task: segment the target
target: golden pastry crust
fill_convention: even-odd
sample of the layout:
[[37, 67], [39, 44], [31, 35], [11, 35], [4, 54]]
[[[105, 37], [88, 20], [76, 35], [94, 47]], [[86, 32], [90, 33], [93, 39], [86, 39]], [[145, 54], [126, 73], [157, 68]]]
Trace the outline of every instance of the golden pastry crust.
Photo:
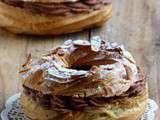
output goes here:
[[102, 8], [103, 9], [92, 11], [94, 12], [86, 13], [76, 14], [65, 16], [48, 16], [40, 15], [32, 13], [20, 8], [11, 6], [6, 4], [2, 2], [0, 2], [0, 26], [14, 33], [23, 34], [31, 34], [44, 35], [51, 34], [55, 35], [62, 34], [77, 32], [87, 28], [98, 26], [101, 26], [105, 21], [109, 20], [111, 16], [112, 6], [113, 5], [107, 5]]
[[146, 86], [145, 92], [139, 96], [127, 98], [128, 99], [122, 99], [121, 101], [113, 103], [106, 103], [105, 107], [102, 107], [98, 109], [97, 108], [87, 109], [89, 110], [84, 112], [80, 112], [72, 111], [71, 113], [61, 114], [58, 112], [51, 110], [45, 108], [37, 104], [37, 103], [27, 96], [23, 94], [22, 93], [21, 100], [22, 107], [27, 116], [34, 120], [90, 120], [92, 117], [92, 120], [136, 120], [142, 116], [145, 113], [147, 104], [148, 93], [148, 89]]
[[[144, 80], [141, 73], [132, 57], [129, 52], [126, 51], [123, 47], [118, 45], [113, 47], [111, 44], [106, 45], [105, 48], [102, 48], [98, 51], [94, 51], [93, 48], [96, 44], [99, 44], [104, 47], [103, 40], [99, 39], [99, 37], [94, 37], [96, 38], [91, 39], [91, 42], [78, 40], [73, 41], [68, 45], [64, 45], [50, 52], [52, 54], [48, 54], [42, 57], [39, 62], [38, 62], [33, 65], [29, 64], [24, 68], [24, 72], [22, 72], [22, 84], [27, 87], [41, 92], [44, 94], [48, 93], [54, 95], [75, 96], [79, 95], [82, 96], [86, 95], [87, 96], [95, 96], [99, 97], [103, 96], [109, 97], [114, 96], [118, 96], [122, 94], [128, 90], [132, 85], [138, 81]], [[90, 68], [87, 70], [72, 68], [78, 66], [82, 66], [82, 64], [84, 68], [88, 68], [85, 65], [90, 65]], [[96, 40], [100, 41], [93, 44]], [[108, 49], [104, 53], [104, 49]], [[25, 69], [29, 69], [26, 72]], [[63, 55], [60, 54], [62, 51]], [[81, 44], [84, 42], [86, 44]], [[55, 84], [50, 84], [52, 82]], [[46, 66], [47, 68], [43, 67]]]

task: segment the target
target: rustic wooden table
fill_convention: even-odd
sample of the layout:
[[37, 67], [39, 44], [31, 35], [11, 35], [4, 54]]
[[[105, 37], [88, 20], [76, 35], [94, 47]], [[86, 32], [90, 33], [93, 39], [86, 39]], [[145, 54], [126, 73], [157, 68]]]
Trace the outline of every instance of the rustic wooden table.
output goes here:
[[6, 31], [0, 29], [0, 112], [4, 106], [4, 104], [8, 97], [20, 91], [21, 87], [20, 82], [18, 78], [18, 71], [21, 63], [23, 63], [27, 53], [32, 52], [33, 59], [37, 59], [42, 53], [51, 48], [61, 44], [65, 40], [70, 38], [75, 39], [85, 39], [89, 40], [93, 36], [98, 35], [102, 38], [106, 40], [113, 41], [124, 44], [133, 54], [139, 66], [141, 66], [148, 78], [150, 98], [154, 99], [160, 106], [160, 72], [159, 74], [160, 68], [160, 0], [113, 0], [113, 17], [110, 22], [101, 28], [88, 30], [80, 33], [76, 33], [67, 35], [54, 37], [50, 36], [41, 37], [35, 36], [14, 35]]

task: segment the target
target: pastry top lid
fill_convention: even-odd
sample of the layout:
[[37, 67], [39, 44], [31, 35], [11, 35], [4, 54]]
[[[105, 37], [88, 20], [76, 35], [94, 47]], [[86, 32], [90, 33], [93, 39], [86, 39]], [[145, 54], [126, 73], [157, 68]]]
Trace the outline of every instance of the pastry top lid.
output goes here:
[[[21, 75], [24, 80], [23, 84], [25, 84], [29, 81], [33, 81], [28, 85], [34, 89], [38, 89], [43, 91], [41, 85], [45, 84], [54, 95], [61, 95], [74, 96], [78, 95], [93, 96], [102, 96], [109, 97], [117, 95], [120, 95], [126, 91], [136, 82], [142, 79], [142, 76], [139, 69], [136, 65], [136, 63], [132, 56], [129, 52], [125, 50], [123, 46], [116, 43], [111, 43], [101, 40], [98, 36], [91, 38], [91, 42], [82, 40], [74, 40], [76, 41], [70, 40], [66, 41], [63, 45], [57, 48], [52, 50], [47, 54], [42, 57], [38, 62], [32, 63], [30, 56], [27, 61], [23, 66], [23, 70], [21, 71]], [[44, 84], [39, 84], [38, 80], [39, 82]], [[35, 84], [37, 84], [35, 88]]]

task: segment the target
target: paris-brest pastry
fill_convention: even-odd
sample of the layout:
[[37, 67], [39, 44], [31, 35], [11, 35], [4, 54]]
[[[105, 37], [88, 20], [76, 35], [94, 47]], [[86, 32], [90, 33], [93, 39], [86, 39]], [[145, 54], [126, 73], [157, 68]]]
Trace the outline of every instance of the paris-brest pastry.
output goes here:
[[112, 7], [111, 4], [111, 0], [0, 0], [0, 27], [2, 27], [12, 32], [22, 34], [26, 34], [45, 35], [52, 34], [54, 35], [70, 33], [76, 32], [88, 28], [101, 26], [106, 21], [108, 21], [111, 16]]
[[114, 43], [107, 42], [102, 40], [98, 37], [93, 37], [90, 42], [82, 40], [70, 40], [66, 41], [63, 45], [52, 50], [48, 53], [44, 55], [37, 61], [33, 62], [30, 54], [27, 59], [20, 72], [21, 80], [22, 78], [23, 91], [21, 95], [21, 102], [22, 108], [26, 115], [30, 118], [34, 120], [136, 120], [145, 112], [147, 103], [148, 91], [147, 84], [145, 78], [142, 73], [140, 69], [137, 65], [131, 54], [121, 45]]

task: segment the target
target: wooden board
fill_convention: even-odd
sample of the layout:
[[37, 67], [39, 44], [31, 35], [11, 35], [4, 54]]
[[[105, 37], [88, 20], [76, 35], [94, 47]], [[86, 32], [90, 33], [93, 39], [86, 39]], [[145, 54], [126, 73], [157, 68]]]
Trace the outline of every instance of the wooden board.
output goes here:
[[47, 50], [59, 45], [66, 39], [85, 39], [90, 40], [91, 37], [97, 35], [101, 36], [104, 40], [115, 41], [119, 43], [123, 44], [131, 51], [134, 56], [136, 60], [138, 65], [142, 67], [148, 79], [149, 84], [149, 88], [150, 98], [153, 98], [160, 106], [160, 73], [159, 75], [160, 67], [160, 0], [113, 0], [113, 17], [109, 23], [100, 28], [83, 31], [84, 32], [60, 36], [55, 37], [51, 36], [40, 37], [36, 36], [15, 35], [8, 32], [0, 29], [0, 97], [0, 111], [4, 106], [4, 104], [8, 97], [20, 91], [21, 89], [21, 85], [18, 76], [18, 71], [21, 63], [23, 63], [25, 58], [27, 54], [31, 52], [34, 59], [36, 59]]

